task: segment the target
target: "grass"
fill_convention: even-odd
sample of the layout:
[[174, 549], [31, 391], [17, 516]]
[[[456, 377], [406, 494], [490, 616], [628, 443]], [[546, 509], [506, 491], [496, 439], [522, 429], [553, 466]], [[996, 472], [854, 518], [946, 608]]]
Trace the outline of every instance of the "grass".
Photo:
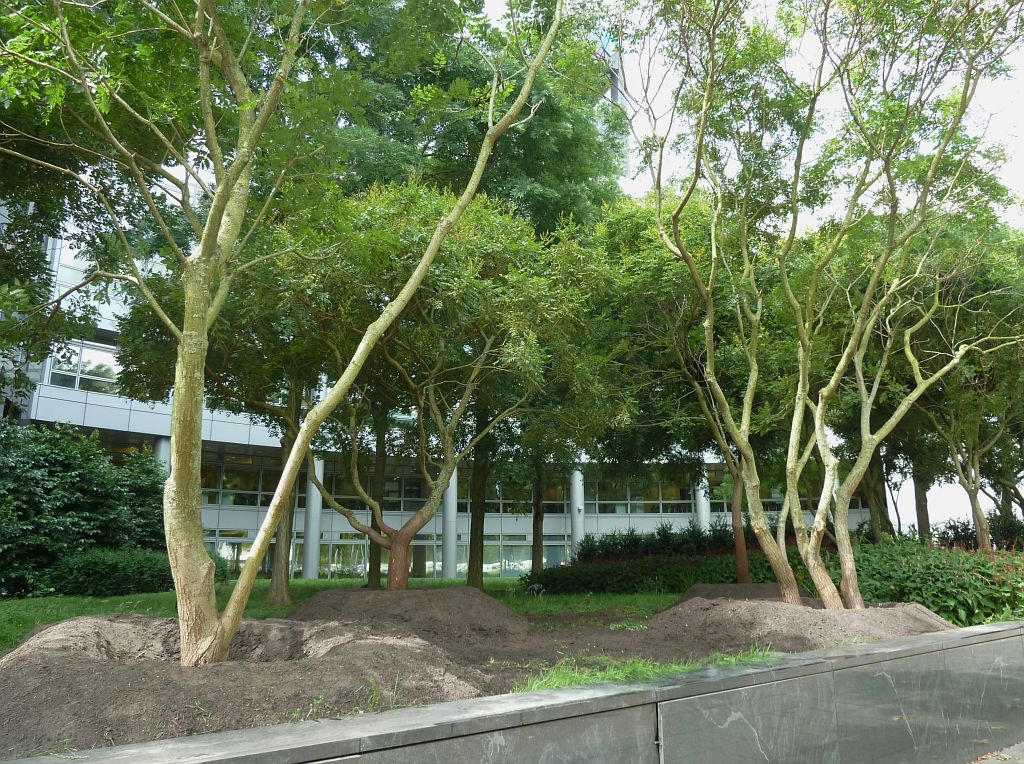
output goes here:
[[514, 587], [495, 590], [485, 584], [487, 591], [506, 607], [520, 614], [538, 616], [578, 613], [600, 612], [619, 617], [623, 620], [644, 620], [654, 613], [664, 609], [677, 602], [680, 597], [679, 593], [657, 594], [648, 593], [640, 594], [598, 593], [579, 594], [529, 595]]
[[[17, 599], [0, 599], [0, 655], [14, 648], [37, 626], [86, 615], [142, 614], [157, 617], [176, 618], [176, 600], [174, 591], [103, 598], [58, 596]], [[523, 593], [518, 579], [485, 579], [485, 591], [513, 611], [524, 615], [549, 616], [571, 613], [602, 613], [614, 628], [636, 630], [645, 628], [649, 616], [675, 603], [678, 594], [567, 594], [534, 596]], [[313, 580], [293, 579], [291, 583], [292, 596], [296, 605], [318, 592], [333, 588], [355, 588], [363, 585], [363, 579], [331, 579]], [[291, 607], [267, 607], [264, 603], [270, 580], [258, 579], [244, 614], [246, 618], [259, 619], [284, 617]], [[464, 585], [464, 580], [411, 579], [410, 588], [439, 588]], [[217, 586], [218, 604], [222, 609], [231, 593], [231, 583]]]
[[669, 675], [690, 672], [710, 665], [736, 665], [766, 660], [773, 656], [769, 649], [753, 645], [746, 652], [736, 655], [717, 653], [699, 661], [669, 662], [661, 663], [642, 658], [628, 659], [618, 659], [602, 656], [567, 657], [560, 660], [554, 665], [535, 676], [515, 685], [514, 692], [526, 692], [605, 682], [630, 682], [651, 680]]
[[[37, 626], [53, 623], [75, 617], [89, 615], [142, 614], [157, 617], [173, 618], [177, 615], [174, 591], [101, 598], [96, 597], [58, 596], [17, 599], [0, 599], [0, 655], [14, 648]], [[363, 585], [363, 579], [332, 579], [312, 580], [294, 579], [291, 583], [292, 597], [296, 605], [318, 592], [333, 588], [355, 588]], [[264, 603], [270, 580], [258, 579], [255, 584], [244, 614], [246, 618], [259, 619], [284, 617], [293, 607], [268, 607]], [[415, 579], [410, 582], [412, 588], [433, 588], [465, 584], [458, 580]], [[218, 607], [223, 608], [230, 596], [231, 584], [220, 584], [217, 588]], [[496, 590], [504, 588], [505, 581], [501, 581]]]

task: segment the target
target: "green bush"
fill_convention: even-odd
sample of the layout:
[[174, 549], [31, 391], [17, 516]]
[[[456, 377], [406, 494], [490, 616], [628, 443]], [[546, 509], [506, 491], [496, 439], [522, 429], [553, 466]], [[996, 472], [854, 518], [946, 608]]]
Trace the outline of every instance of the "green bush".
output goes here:
[[[49, 586], [55, 594], [68, 595], [105, 597], [173, 590], [173, 582], [167, 554], [162, 551], [139, 548], [129, 549], [94, 549], [62, 559], [46, 574]], [[226, 561], [215, 557], [215, 581], [227, 581], [229, 572]]]
[[617, 530], [600, 536], [586, 535], [576, 548], [574, 558], [578, 562], [630, 559], [653, 556], [697, 556], [731, 552], [733, 548], [733, 536], [731, 526], [720, 518], [715, 518], [708, 529], [701, 528], [695, 522], [677, 530], [668, 522], [661, 523], [654, 532], [641, 534], [632, 528], [622, 531]]
[[105, 597], [165, 591], [174, 588], [167, 553], [154, 550], [140, 549], [94, 549], [61, 559], [49, 572], [49, 581], [56, 594]]
[[[716, 555], [698, 558], [675, 555], [659, 555], [633, 559], [601, 560], [574, 563], [529, 574], [524, 577], [524, 585], [541, 584], [546, 593], [657, 593], [684, 592], [696, 583], [731, 583], [736, 581], [735, 559], [729, 555]], [[761, 554], [751, 553], [749, 563], [752, 579], [756, 582], [773, 581], [767, 559]]]
[[[1010, 617], [1019, 612], [1024, 601], [1024, 560], [1017, 554], [1001, 553], [991, 556], [979, 552], [929, 547], [905, 539], [881, 544], [859, 545], [855, 551], [860, 586], [863, 597], [869, 602], [917, 602], [957, 625], [965, 626], [982, 623], [996, 618]], [[838, 560], [833, 557], [829, 561], [829, 567], [834, 579], [838, 581]]]
[[22, 427], [0, 419], [0, 596], [26, 596], [45, 590], [46, 571], [59, 560], [93, 548], [162, 547], [162, 466], [149, 455], [127, 454], [123, 466], [114, 465], [95, 435], [89, 437], [73, 426]]

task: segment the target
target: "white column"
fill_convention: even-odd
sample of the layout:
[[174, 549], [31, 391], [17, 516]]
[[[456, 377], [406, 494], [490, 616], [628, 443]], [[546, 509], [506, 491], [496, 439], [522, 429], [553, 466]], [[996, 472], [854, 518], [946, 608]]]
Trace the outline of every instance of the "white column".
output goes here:
[[154, 457], [164, 465], [168, 472], [170, 471], [171, 456], [170, 443], [170, 437], [156, 436], [154, 444]]
[[700, 528], [705, 529], [710, 529], [711, 519], [710, 498], [708, 485], [705, 479], [694, 486], [695, 496], [696, 520]]
[[458, 552], [457, 537], [457, 493], [458, 476], [457, 469], [453, 472], [443, 495], [442, 514], [442, 577], [448, 579], [457, 577], [457, 556]]
[[570, 476], [570, 514], [571, 542], [573, 551], [577, 548], [584, 535], [584, 480], [582, 470], [574, 469]]
[[[309, 480], [306, 487], [306, 505], [304, 515], [303, 553], [303, 579], [319, 579], [320, 545], [320, 533], [322, 502], [322, 498], [317, 487]], [[322, 482], [324, 478], [324, 459], [314, 458], [314, 469], [316, 477]]]

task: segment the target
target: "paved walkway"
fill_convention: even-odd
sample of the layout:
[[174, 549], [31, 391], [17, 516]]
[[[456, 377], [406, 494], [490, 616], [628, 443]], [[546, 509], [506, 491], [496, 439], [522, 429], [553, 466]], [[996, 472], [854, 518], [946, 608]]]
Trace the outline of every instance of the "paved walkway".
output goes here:
[[984, 755], [975, 760], [975, 762], [1007, 762], [1024, 764], [1024, 742], [1003, 750]]

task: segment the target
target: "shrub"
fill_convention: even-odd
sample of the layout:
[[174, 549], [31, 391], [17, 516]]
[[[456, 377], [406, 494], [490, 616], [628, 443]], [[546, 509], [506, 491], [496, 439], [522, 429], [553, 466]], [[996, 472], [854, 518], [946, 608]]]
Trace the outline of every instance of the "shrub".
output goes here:
[[93, 549], [62, 559], [52, 568], [47, 577], [56, 594], [103, 597], [164, 591], [174, 588], [167, 553], [145, 549]]
[[994, 512], [988, 515], [991, 536], [997, 547], [1002, 549], [1024, 551], [1024, 521], [1012, 514], [998, 512]]
[[0, 596], [26, 596], [45, 589], [45, 571], [59, 560], [93, 548], [161, 547], [162, 543], [161, 488], [164, 476], [161, 466], [150, 455], [127, 455], [124, 466], [114, 466], [95, 435], [89, 437], [73, 426], [24, 427], [0, 420]]
[[[653, 555], [634, 559], [578, 561], [566, 566], [551, 568], [524, 576], [524, 585], [541, 584], [546, 593], [584, 593], [588, 592], [635, 593], [657, 593], [684, 592], [696, 583], [730, 583], [736, 580], [735, 559], [727, 554], [697, 558], [674, 555]], [[768, 561], [761, 554], [751, 553], [749, 563], [752, 579], [756, 582], [773, 581]]]
[[733, 551], [733, 536], [731, 526], [720, 518], [716, 518], [709, 529], [704, 529], [694, 523], [677, 530], [668, 522], [661, 523], [654, 532], [641, 534], [632, 528], [622, 531], [617, 530], [600, 536], [586, 535], [577, 546], [574, 556], [575, 562], [592, 562], [602, 560], [614, 560], [633, 559], [652, 556], [700, 556]]
[[972, 522], [967, 520], [950, 519], [933, 531], [932, 535], [934, 539], [940, 546], [948, 548], [971, 549], [977, 549], [977, 540], [974, 526]]
[[[130, 549], [94, 549], [63, 559], [50, 569], [46, 577], [50, 587], [56, 594], [67, 595], [105, 597], [173, 590], [173, 581], [166, 552], [150, 549], [134, 548]], [[215, 581], [227, 581], [229, 572], [227, 562], [215, 556]]]
[[[934, 548], [907, 541], [857, 546], [856, 557], [862, 595], [869, 601], [917, 602], [950, 621], [961, 626], [983, 623], [1003, 613], [1012, 613], [1020, 608], [1024, 591], [1024, 562], [1019, 555], [1003, 553], [992, 556], [970, 551]], [[833, 560], [830, 567], [836, 577], [837, 561]]]

